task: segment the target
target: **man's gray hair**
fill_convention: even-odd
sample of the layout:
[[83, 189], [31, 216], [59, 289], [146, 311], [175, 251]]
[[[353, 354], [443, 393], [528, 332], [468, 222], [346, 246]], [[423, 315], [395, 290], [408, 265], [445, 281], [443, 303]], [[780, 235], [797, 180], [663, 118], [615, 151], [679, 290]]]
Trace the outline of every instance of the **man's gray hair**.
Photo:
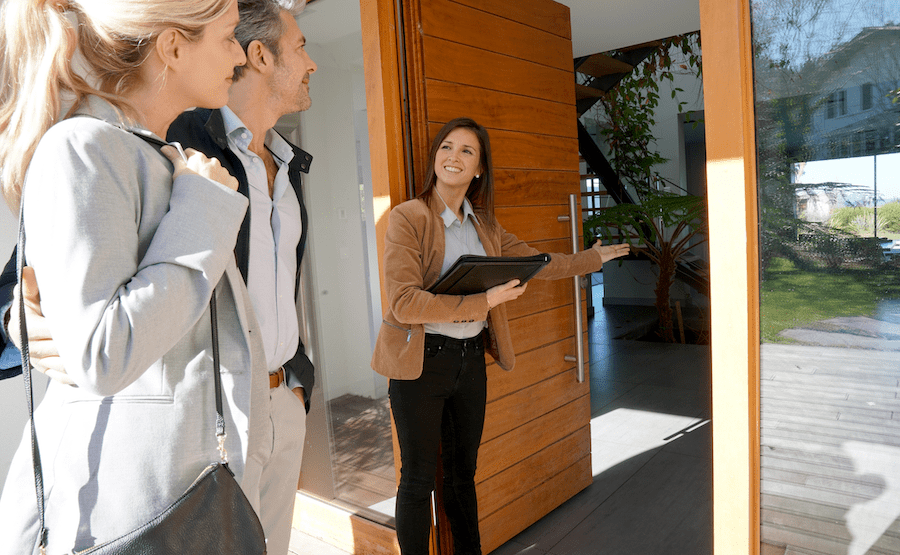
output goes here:
[[[272, 52], [277, 62], [280, 58], [281, 52], [279, 42], [284, 32], [284, 27], [280, 17], [281, 11], [286, 11], [296, 17], [304, 8], [307, 0], [238, 0], [240, 20], [235, 30], [236, 38], [246, 53], [250, 43], [256, 39]], [[235, 67], [234, 80], [237, 81], [243, 76], [244, 66]]]

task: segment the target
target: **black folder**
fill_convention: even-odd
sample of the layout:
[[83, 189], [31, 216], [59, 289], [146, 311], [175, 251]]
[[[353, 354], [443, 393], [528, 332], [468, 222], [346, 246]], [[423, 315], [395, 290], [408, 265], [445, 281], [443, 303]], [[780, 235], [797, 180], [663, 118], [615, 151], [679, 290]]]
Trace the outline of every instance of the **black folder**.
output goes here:
[[451, 267], [428, 291], [437, 294], [466, 295], [484, 292], [492, 287], [506, 283], [514, 279], [519, 279], [523, 285], [551, 261], [549, 254], [540, 254], [535, 256], [523, 257], [492, 257], [473, 255], [462, 255]]

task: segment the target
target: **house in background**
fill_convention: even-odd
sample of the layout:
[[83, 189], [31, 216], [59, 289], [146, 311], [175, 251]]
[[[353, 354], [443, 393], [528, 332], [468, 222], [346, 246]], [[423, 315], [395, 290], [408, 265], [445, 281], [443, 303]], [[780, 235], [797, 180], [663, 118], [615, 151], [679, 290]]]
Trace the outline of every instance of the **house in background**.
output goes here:
[[825, 55], [815, 64], [810, 80], [816, 88], [814, 99], [816, 106], [809, 135], [811, 153], [810, 160], [854, 157], [893, 152], [900, 141], [900, 128], [884, 113], [894, 111], [900, 113], [900, 105], [894, 104], [891, 92], [900, 88], [900, 50], [897, 46], [900, 41], [900, 26], [866, 27], [850, 40]]

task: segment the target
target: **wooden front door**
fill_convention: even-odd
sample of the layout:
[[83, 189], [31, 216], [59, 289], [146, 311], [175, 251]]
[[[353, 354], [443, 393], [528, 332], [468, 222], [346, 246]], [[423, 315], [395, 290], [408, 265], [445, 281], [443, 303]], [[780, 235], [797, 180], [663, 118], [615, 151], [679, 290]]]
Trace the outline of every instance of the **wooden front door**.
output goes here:
[[[580, 192], [572, 49], [568, 7], [548, 0], [410, 0], [404, 3], [404, 36], [409, 93], [411, 150], [416, 184], [420, 184], [430, 142], [442, 124], [458, 116], [471, 117], [489, 129], [495, 165], [497, 219], [506, 229], [544, 252], [571, 252], [570, 225], [557, 219], [568, 214], [568, 194]], [[577, 382], [575, 364], [564, 359], [575, 354], [575, 328], [572, 280], [530, 282], [527, 293], [508, 307], [518, 360], [513, 372], [505, 372], [492, 362], [488, 368], [487, 420], [479, 456], [477, 483], [484, 553], [492, 551], [591, 483], [589, 385]], [[448, 528], [439, 526], [443, 554], [451, 552]]]

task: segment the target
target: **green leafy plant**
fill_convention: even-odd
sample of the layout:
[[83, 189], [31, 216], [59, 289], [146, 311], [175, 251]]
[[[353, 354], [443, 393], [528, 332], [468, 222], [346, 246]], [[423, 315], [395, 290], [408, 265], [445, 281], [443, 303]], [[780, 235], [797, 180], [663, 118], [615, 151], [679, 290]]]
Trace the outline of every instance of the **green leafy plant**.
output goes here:
[[706, 214], [704, 198], [661, 191], [662, 186], [678, 189], [677, 185], [659, 174], [656, 168], [667, 161], [656, 149], [656, 138], [653, 134], [655, 123], [655, 111], [660, 102], [661, 84], [667, 82], [671, 85], [671, 98], [677, 102], [679, 114], [688, 103], [678, 97], [683, 90], [675, 86], [675, 75], [680, 72], [702, 79], [699, 33], [689, 33], [664, 40], [628, 75], [604, 95], [593, 109], [592, 115], [603, 124], [600, 132], [609, 149], [611, 164], [622, 182], [630, 187], [636, 197], [637, 204], [619, 204], [596, 213], [584, 222], [584, 236], [587, 245], [600, 235], [611, 241], [626, 241], [637, 251], [644, 253], [659, 269], [655, 291], [660, 334], [665, 341], [674, 342], [670, 288], [674, 282], [678, 262], [694, 247], [706, 241]]
[[[705, 199], [696, 196], [661, 193], [645, 194], [641, 204], [620, 204], [607, 209], [585, 221], [585, 234], [595, 237], [599, 234], [612, 243], [614, 236], [629, 243], [634, 250], [641, 252], [657, 265], [658, 273], [655, 291], [655, 304], [659, 319], [659, 333], [665, 342], [675, 342], [670, 295], [670, 289], [675, 280], [677, 263], [688, 251], [707, 240], [706, 210]], [[625, 231], [625, 237], [619, 236]]]
[[[682, 72], [702, 79], [699, 31], [665, 39], [630, 73], [624, 77], [597, 102], [590, 115], [603, 123], [600, 132], [611, 153], [610, 162], [622, 180], [636, 187], [657, 182], [662, 178], [653, 168], [667, 161], [655, 148], [656, 139], [652, 132], [655, 125], [655, 111], [659, 104], [661, 96], [660, 85], [667, 82], [671, 85], [671, 98], [677, 102], [679, 113], [683, 113], [687, 102], [679, 99], [678, 95], [685, 91], [675, 86], [675, 75]], [[615, 56], [617, 52], [608, 53]]]

